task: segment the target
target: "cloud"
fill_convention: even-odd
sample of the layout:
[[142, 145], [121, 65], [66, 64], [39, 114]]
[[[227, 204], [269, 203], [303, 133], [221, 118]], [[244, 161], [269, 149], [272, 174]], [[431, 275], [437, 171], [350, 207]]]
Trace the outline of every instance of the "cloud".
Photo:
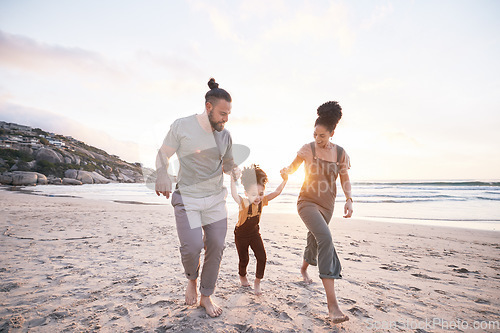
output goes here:
[[231, 15], [220, 10], [213, 5], [205, 2], [199, 1], [190, 1], [189, 3], [194, 10], [207, 12], [210, 20], [215, 30], [221, 38], [232, 41], [232, 42], [241, 43], [243, 42], [236, 32], [235, 26]]
[[97, 53], [84, 50], [80, 48], [70, 48], [42, 43], [30, 38], [22, 36], [9, 34], [0, 30], [0, 66], [22, 69], [27, 71], [44, 72], [50, 71], [51, 73], [68, 71], [75, 72], [82, 74], [97, 74], [121, 80], [127, 76], [126, 73]]
[[385, 20], [388, 16], [394, 12], [394, 10], [391, 3], [387, 3], [386, 5], [380, 5], [376, 7], [375, 8], [372, 12], [370, 18], [366, 20], [361, 24], [360, 28], [363, 30], [369, 30], [374, 26]]
[[379, 80], [375, 81], [371, 81], [365, 78], [364, 78], [355, 85], [358, 90], [365, 93], [370, 92], [374, 92], [378, 93], [383, 92], [389, 92], [402, 89], [401, 88], [406, 86], [406, 83], [399, 79], [393, 78], [386, 78]]
[[349, 27], [348, 20], [348, 8], [340, 3], [331, 3], [329, 7], [325, 10], [318, 8], [313, 8], [305, 7], [296, 9], [294, 17], [287, 19], [278, 19], [272, 27], [266, 31], [262, 37], [269, 42], [278, 41], [286, 41], [292, 43], [300, 44], [300, 42], [313, 40], [318, 43], [327, 42], [334, 38], [343, 55], [349, 55], [351, 51], [356, 38], [354, 31]]
[[0, 96], [0, 120], [29, 126], [62, 135], [71, 136], [88, 144], [104, 150], [110, 154], [116, 155], [127, 161], [132, 162], [140, 161], [142, 151], [144, 147], [136, 143], [117, 140], [103, 132], [86, 126], [81, 123], [66, 117], [49, 111], [11, 103], [6, 95]]

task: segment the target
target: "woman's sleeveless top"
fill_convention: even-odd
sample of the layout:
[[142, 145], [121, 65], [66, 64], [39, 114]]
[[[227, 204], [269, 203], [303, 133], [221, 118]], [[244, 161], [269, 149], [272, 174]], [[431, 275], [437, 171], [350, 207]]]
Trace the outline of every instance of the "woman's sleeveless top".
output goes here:
[[298, 198], [298, 203], [303, 202], [312, 202], [318, 204], [326, 209], [333, 210], [336, 196], [336, 182], [340, 169], [340, 165], [343, 154], [343, 148], [337, 145], [336, 144], [337, 154], [337, 162], [331, 162], [321, 159], [316, 156], [315, 143], [311, 142], [310, 144], [314, 161], [308, 166], [306, 163], [306, 176]]

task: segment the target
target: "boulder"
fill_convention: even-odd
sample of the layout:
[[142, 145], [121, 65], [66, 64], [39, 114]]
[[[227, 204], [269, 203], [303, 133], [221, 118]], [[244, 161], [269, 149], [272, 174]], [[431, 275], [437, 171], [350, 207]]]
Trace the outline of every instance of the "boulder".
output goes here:
[[94, 171], [90, 173], [93, 179], [95, 184], [106, 184], [110, 182], [110, 180], [101, 175], [95, 171]]
[[78, 171], [78, 175], [77, 175], [76, 179], [81, 181], [84, 184], [94, 184], [94, 181], [92, 176], [90, 172], [86, 171]]
[[69, 157], [65, 156], [64, 159], [64, 163], [69, 164], [73, 163], [72, 162], [72, 159]]
[[40, 173], [36, 173], [37, 175], [37, 184], [40, 185], [44, 185], [48, 184], [48, 180], [46, 176], [45, 175]]
[[51, 163], [61, 163], [65, 162], [61, 154], [51, 149], [47, 148], [41, 148], [37, 151], [36, 156], [36, 160], [39, 161], [47, 161]]
[[37, 173], [33, 172], [20, 172], [18, 171], [13, 173], [12, 178], [12, 185], [19, 186], [29, 186], [36, 185], [37, 183], [38, 178]]
[[72, 169], [68, 169], [69, 170], [66, 170], [64, 175], [67, 179], [68, 178], [76, 179], [78, 174], [78, 170]]
[[11, 185], [13, 180], [13, 174], [9, 172], [7, 172], [0, 175], [0, 183], [3, 184], [7, 185]]
[[134, 181], [133, 179], [122, 173], [119, 173], [118, 180], [118, 181], [126, 183], [133, 183]]
[[78, 180], [69, 178], [63, 178], [62, 180], [62, 184], [65, 185], [82, 185], [82, 182]]
[[52, 177], [48, 178], [48, 184], [61, 185], [62, 183], [62, 179], [57, 177]]

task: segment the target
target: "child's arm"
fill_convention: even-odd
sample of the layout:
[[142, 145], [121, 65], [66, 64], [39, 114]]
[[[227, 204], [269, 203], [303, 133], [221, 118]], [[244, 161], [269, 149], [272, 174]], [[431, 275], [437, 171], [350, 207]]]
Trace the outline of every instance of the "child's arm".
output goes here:
[[288, 174], [286, 173], [282, 173], [281, 175], [283, 179], [282, 183], [277, 187], [275, 191], [267, 195], [267, 200], [270, 201], [277, 197], [279, 195], [280, 195], [286, 184], [288, 179]]
[[239, 205], [241, 200], [240, 195], [239, 197], [236, 185], [236, 176], [234, 170], [231, 174], [231, 194], [236, 203]]

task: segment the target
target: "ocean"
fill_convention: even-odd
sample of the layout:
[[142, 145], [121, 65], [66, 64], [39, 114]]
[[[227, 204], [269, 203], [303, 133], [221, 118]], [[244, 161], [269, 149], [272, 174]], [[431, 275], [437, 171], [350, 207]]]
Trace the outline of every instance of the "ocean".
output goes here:
[[[439, 226], [448, 226], [484, 230], [500, 230], [500, 181], [471, 181], [467, 180], [455, 181], [421, 181], [353, 182], [352, 187], [354, 202], [354, 212], [353, 217], [376, 221]], [[55, 196], [68, 196], [99, 200], [115, 201], [140, 204], [169, 204], [170, 200], [163, 197], [158, 197], [150, 187], [143, 183], [127, 184], [114, 184], [70, 186], [56, 185], [49, 185], [37, 186], [29, 189], [40, 195]], [[281, 194], [266, 207], [266, 212], [296, 214], [296, 202], [301, 185], [289, 183]], [[345, 198], [339, 184], [334, 218], [342, 218]], [[238, 208], [230, 196], [227, 198], [229, 216], [236, 216]], [[268, 183], [267, 192], [273, 191], [279, 183]], [[243, 190], [240, 185], [240, 195]], [[229, 183], [225, 185], [229, 188]]]

